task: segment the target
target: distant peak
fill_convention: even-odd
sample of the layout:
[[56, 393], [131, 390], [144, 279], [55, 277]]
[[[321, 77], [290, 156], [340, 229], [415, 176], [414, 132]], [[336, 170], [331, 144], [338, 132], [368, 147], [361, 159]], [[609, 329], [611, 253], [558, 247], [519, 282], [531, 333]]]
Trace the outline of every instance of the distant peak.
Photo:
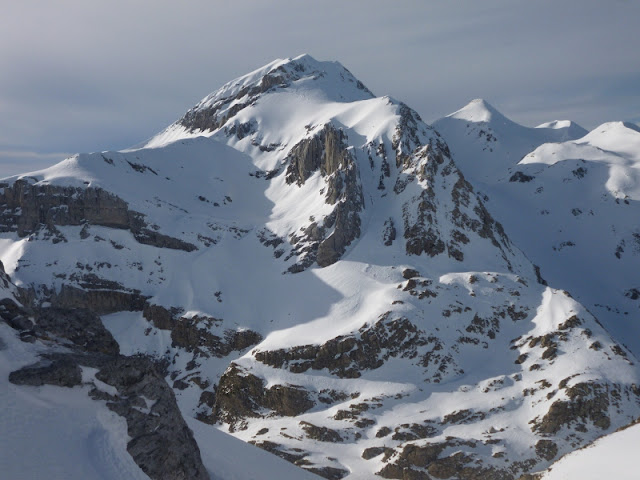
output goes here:
[[505, 118], [501, 113], [485, 100], [479, 98], [470, 101], [468, 104], [461, 109], [447, 116], [449, 117], [466, 120], [473, 122], [483, 122], [487, 123], [496, 119], [503, 119]]
[[544, 123], [537, 126], [534, 128], [543, 130], [546, 129], [555, 131], [561, 137], [558, 137], [558, 141], [565, 141], [580, 138], [587, 134], [588, 131], [576, 123], [570, 120], [556, 120]]
[[485, 99], [479, 98], [478, 98], [471, 100], [467, 105], [467, 107], [472, 106], [479, 106], [483, 108], [489, 109], [493, 109], [493, 108]]
[[640, 127], [632, 122], [624, 121], [614, 121], [610, 122], [604, 123], [593, 129], [590, 133], [602, 133], [614, 131], [623, 132], [627, 130], [632, 130], [633, 132], [640, 133]]
[[544, 123], [537, 126], [534, 128], [547, 128], [556, 129], [569, 128], [578, 124], [576, 124], [570, 120], [555, 120], [553, 121]]

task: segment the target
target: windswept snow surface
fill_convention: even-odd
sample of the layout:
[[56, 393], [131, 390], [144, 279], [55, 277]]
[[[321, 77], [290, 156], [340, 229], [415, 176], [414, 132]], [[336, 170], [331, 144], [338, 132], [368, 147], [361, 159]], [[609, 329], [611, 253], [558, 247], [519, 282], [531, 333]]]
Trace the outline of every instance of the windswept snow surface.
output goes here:
[[637, 449], [640, 444], [640, 425], [635, 425], [619, 432], [614, 433], [598, 440], [593, 444], [585, 448], [569, 454], [554, 464], [550, 471], [543, 475], [543, 480], [571, 480], [575, 479], [588, 480], [614, 479], [619, 480], [634, 480], [638, 478], [637, 455]]

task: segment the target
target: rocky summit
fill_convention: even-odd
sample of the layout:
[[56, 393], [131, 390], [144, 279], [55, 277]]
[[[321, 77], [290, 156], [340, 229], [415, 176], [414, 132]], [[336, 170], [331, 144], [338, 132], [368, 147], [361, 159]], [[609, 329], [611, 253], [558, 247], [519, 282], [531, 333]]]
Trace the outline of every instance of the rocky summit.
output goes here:
[[[70, 478], [253, 478], [249, 463], [259, 464], [265, 478], [392, 479], [536, 479], [563, 456], [636, 421], [640, 417], [639, 320], [640, 235], [634, 222], [640, 198], [640, 132], [627, 124], [606, 124], [589, 133], [571, 122], [551, 122], [534, 129], [515, 124], [481, 99], [429, 126], [414, 109], [389, 97], [377, 97], [338, 62], [320, 62], [305, 55], [272, 63], [224, 85], [141, 146], [117, 152], [78, 154], [50, 168], [0, 180], [0, 347], [3, 405], [0, 428], [11, 440], [13, 461], [2, 467], [14, 479], [26, 470], [15, 458], [37, 447], [44, 465], [53, 457]], [[52, 431], [80, 440], [61, 450]]]

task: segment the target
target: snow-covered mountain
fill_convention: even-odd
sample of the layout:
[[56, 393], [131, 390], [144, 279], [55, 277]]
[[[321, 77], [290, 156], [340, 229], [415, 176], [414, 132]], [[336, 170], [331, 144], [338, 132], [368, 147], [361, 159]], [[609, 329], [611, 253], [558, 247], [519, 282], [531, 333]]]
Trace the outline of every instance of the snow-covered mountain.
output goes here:
[[[557, 130], [566, 129], [561, 139], [544, 133], [548, 129], [531, 129], [512, 123], [485, 103], [475, 101], [463, 109], [434, 123], [447, 141], [462, 172], [482, 193], [492, 213], [501, 221], [510, 237], [542, 271], [544, 278], [554, 285], [562, 285], [602, 321], [606, 328], [633, 350], [636, 355], [640, 354], [640, 286], [638, 274], [640, 267], [640, 230], [636, 224], [640, 212], [640, 133], [636, 125], [620, 122], [606, 123], [585, 134], [569, 122], [552, 122], [543, 126], [556, 126]], [[467, 132], [480, 130], [498, 132], [509, 124], [510, 131], [522, 133], [502, 136], [496, 133], [490, 154], [482, 140]], [[465, 125], [454, 123], [451, 119], [466, 111], [472, 111]]]
[[[303, 56], [275, 62], [231, 82], [205, 98], [172, 125], [136, 149], [77, 155], [47, 169], [2, 180], [0, 253], [14, 310], [1, 317], [12, 327], [1, 330], [7, 355], [28, 351], [3, 371], [6, 395], [46, 395], [66, 388], [84, 405], [97, 404], [98, 418], [114, 411], [121, 434], [100, 437], [108, 445], [114, 471], [159, 478], [180, 478], [175, 458], [144, 446], [145, 430], [155, 429], [189, 450], [188, 476], [209, 475], [213, 478], [252, 478], [243, 464], [231, 466], [222, 451], [258, 459], [254, 446], [225, 443], [223, 431], [325, 478], [513, 478], [547, 468], [555, 459], [631, 422], [640, 415], [640, 373], [634, 356], [602, 327], [594, 315], [553, 280], [548, 286], [530, 259], [534, 258], [495, 217], [493, 194], [489, 202], [468, 182], [490, 179], [467, 153], [487, 141], [496, 145], [480, 161], [497, 158], [494, 171], [515, 166], [522, 157], [551, 138], [560, 141], [580, 135], [578, 126], [561, 123], [528, 130], [509, 121], [483, 102], [477, 102], [436, 124], [442, 135], [402, 102], [376, 97], [342, 65]], [[259, 459], [267, 478], [284, 478], [291, 466]], [[31, 365], [39, 355], [48, 355], [44, 364]]]
[[503, 176], [509, 168], [518, 163], [523, 157], [541, 144], [571, 140], [584, 136], [588, 131], [571, 121], [555, 121], [546, 123], [534, 128], [527, 127], [517, 124], [503, 115], [485, 100], [475, 99], [461, 109], [433, 123], [434, 128], [444, 136], [452, 151], [454, 158], [466, 177], [473, 182], [491, 182]]

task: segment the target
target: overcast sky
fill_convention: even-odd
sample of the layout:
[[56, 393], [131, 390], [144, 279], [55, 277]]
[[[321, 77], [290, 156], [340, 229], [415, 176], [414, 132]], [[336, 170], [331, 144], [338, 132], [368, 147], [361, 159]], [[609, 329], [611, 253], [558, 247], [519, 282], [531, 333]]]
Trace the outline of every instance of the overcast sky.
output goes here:
[[54, 163], [69, 153], [121, 149], [144, 140], [180, 117], [184, 111], [222, 84], [273, 60], [308, 53], [319, 60], [338, 60], [377, 95], [389, 95], [412, 106], [429, 122], [463, 107], [470, 99], [483, 97], [511, 119], [530, 126], [554, 119], [573, 119], [588, 129], [610, 120], [640, 121], [640, 0], [496, 0], [332, 1], [271, 0], [111, 1], [62, 0], [52, 1], [23, 0], [4, 3], [0, 20], [0, 177]]

